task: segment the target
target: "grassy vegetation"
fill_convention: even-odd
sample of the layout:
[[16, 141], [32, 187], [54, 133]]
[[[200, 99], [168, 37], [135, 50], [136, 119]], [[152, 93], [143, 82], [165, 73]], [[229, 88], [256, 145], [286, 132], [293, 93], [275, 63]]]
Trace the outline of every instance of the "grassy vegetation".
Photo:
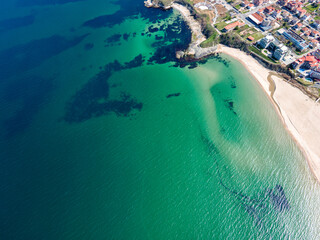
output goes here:
[[226, 26], [228, 25], [224, 22], [220, 22], [216, 24], [215, 25], [215, 26], [220, 32], [223, 28], [224, 30], [225, 25]]
[[[172, 4], [174, 0], [158, 0], [159, 3], [162, 3], [162, 5], [167, 6], [171, 5]], [[184, 2], [192, 6], [195, 4], [190, 0], [180, 0], [180, 2]]]
[[238, 10], [241, 8], [240, 4], [239, 4], [234, 7]]
[[319, 7], [319, 5], [317, 4], [313, 5], [315, 4], [310, 4], [304, 7], [304, 9], [305, 9], [310, 13], [311, 13], [318, 9]]
[[249, 25], [245, 25], [241, 27], [236, 30], [236, 34], [237, 32], [238, 34], [243, 31], [251, 27], [247, 26]]
[[295, 79], [300, 83], [305, 86], [309, 86], [314, 84], [313, 83], [305, 80], [299, 77]]
[[254, 41], [257, 41], [264, 37], [264, 36], [261, 32], [256, 30], [255, 28], [251, 28], [247, 25], [246, 25], [242, 27], [235, 31], [239, 34], [245, 30], [247, 30], [246, 33], [241, 35], [241, 36], [245, 41], [249, 36], [250, 38], [250, 36], [254, 38]]
[[257, 41], [263, 38], [265, 36], [260, 32], [258, 32], [251, 35], [251, 38], [252, 36], [255, 40], [256, 41]]
[[203, 41], [200, 45], [200, 47], [204, 48], [213, 46], [214, 43], [218, 36], [218, 34], [214, 29], [214, 32], [207, 40]]
[[231, 16], [229, 12], [227, 12], [225, 16], [226, 17], [218, 17], [217, 22], [221, 22], [224, 21], [222, 22], [226, 21], [231, 20], [232, 17]]
[[313, 18], [316, 20], [320, 20], [320, 16], [318, 15]]
[[171, 5], [170, 4], [174, 1], [172, 0], [159, 0], [159, 3], [161, 3], [165, 6]]
[[268, 61], [273, 63], [277, 63], [277, 62], [265, 55], [258, 49], [253, 46], [249, 46], [249, 50], [254, 53], [258, 55]]
[[194, 5], [193, 1], [189, 0], [182, 0], [192, 6]]

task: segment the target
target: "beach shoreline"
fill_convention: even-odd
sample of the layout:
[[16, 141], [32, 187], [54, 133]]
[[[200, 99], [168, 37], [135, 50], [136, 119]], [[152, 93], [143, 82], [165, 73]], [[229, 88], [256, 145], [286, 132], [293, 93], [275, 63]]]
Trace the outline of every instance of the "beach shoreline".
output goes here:
[[180, 51], [176, 53], [178, 59], [185, 57], [191, 56], [196, 60], [208, 57], [213, 54], [219, 53], [223, 53], [228, 55], [240, 62], [257, 81], [271, 101], [281, 119], [284, 126], [297, 144], [307, 160], [310, 169], [319, 184], [320, 182], [320, 125], [317, 124], [320, 118], [320, 105], [313, 100], [299, 89], [286, 82], [279, 74], [266, 68], [250, 55], [238, 49], [228, 47], [220, 44], [209, 48], [201, 48], [200, 43], [207, 39], [202, 33], [200, 25], [193, 17], [187, 8], [177, 3], [173, 3], [165, 8], [156, 4], [151, 0], [147, 0], [144, 4], [148, 7], [161, 8], [165, 10], [172, 8], [178, 11], [187, 23], [193, 35], [193, 39], [188, 48], [184, 52]]
[[[320, 125], [317, 125], [317, 122], [320, 118], [320, 105], [316, 103], [306, 95], [299, 90], [288, 83], [274, 72], [271, 71], [262, 66], [259, 62], [249, 55], [237, 49], [219, 45], [216, 53], [222, 53], [232, 57], [238, 61], [243, 65], [259, 84], [272, 102], [285, 127], [299, 147], [304, 155], [308, 163], [310, 169], [319, 184], [320, 182]], [[270, 88], [270, 80], [273, 80], [274, 86]]]

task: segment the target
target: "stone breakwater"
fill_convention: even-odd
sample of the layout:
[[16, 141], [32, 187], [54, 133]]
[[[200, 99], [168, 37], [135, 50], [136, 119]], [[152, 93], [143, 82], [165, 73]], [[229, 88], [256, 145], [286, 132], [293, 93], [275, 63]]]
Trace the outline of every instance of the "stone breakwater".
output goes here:
[[189, 45], [188, 49], [184, 51], [180, 51], [176, 53], [176, 57], [179, 59], [184, 57], [189, 58], [200, 59], [213, 54], [217, 51], [217, 46], [214, 46], [206, 48], [202, 48], [200, 45], [202, 42], [206, 40], [206, 38], [202, 32], [201, 26], [199, 22], [195, 20], [193, 16], [191, 14], [188, 8], [177, 3], [173, 3], [170, 5], [165, 7], [160, 4], [150, 0], [148, 0], [144, 2], [146, 7], [160, 8], [166, 10], [173, 8], [174, 9], [180, 12], [184, 19], [187, 23], [191, 30], [192, 34], [192, 40]]

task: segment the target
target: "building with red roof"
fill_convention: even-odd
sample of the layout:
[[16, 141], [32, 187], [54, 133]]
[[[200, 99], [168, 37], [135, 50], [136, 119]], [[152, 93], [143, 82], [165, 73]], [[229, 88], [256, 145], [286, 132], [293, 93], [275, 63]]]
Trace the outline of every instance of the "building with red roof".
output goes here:
[[244, 23], [242, 22], [237, 21], [235, 22], [234, 22], [230, 24], [229, 23], [226, 27], [225, 25], [225, 28], [222, 30], [226, 32], [231, 30], [238, 26], [239, 26], [239, 27], [244, 25]]
[[319, 60], [317, 60], [315, 56], [310, 54], [309, 54], [297, 60], [301, 63], [301, 68], [310, 69], [311, 69], [315, 68], [319, 66]]
[[299, 17], [303, 17], [307, 12], [306, 10], [300, 7], [298, 8], [296, 9], [298, 10], [296, 10]]
[[249, 16], [249, 19], [254, 22], [254, 23], [258, 25], [262, 23], [264, 19], [264, 17], [263, 17], [256, 12]]

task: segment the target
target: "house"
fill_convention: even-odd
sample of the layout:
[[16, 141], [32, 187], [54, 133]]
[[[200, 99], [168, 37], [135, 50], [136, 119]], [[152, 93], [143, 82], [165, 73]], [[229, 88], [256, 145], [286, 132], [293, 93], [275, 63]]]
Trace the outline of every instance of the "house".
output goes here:
[[247, 0], [245, 0], [241, 2], [240, 5], [242, 7], [246, 7], [251, 3]]
[[246, 8], [249, 9], [253, 9], [254, 8], [254, 4], [249, 4], [249, 6], [248, 4]]
[[289, 23], [290, 25], [294, 25], [298, 23], [300, 20], [298, 18], [294, 17], [294, 19], [293, 17]]
[[289, 9], [292, 13], [296, 14], [299, 12], [297, 11], [299, 7], [300, 8], [301, 8], [303, 4], [301, 2], [297, 1], [291, 1], [286, 4], [287, 9]]
[[292, 21], [290, 20], [293, 18], [292, 14], [287, 11], [282, 11], [282, 13], [281, 13], [283, 17], [283, 20], [286, 22]]
[[272, 12], [271, 15], [271, 16], [275, 18], [275, 19], [280, 18], [281, 12], [281, 10], [276, 10]]
[[310, 36], [312, 32], [312, 30], [311, 29], [307, 27], [303, 27], [301, 30], [302, 33], [306, 36]]
[[314, 55], [316, 59], [320, 60], [320, 51], [318, 48], [317, 50], [313, 52], [313, 56]]
[[318, 61], [315, 57], [316, 56], [314, 56], [310, 54], [309, 54], [305, 56], [299, 59], [299, 60], [301, 59], [301, 68], [308, 69], [313, 69], [319, 66]]
[[266, 4], [270, 1], [268, 0], [254, 0], [253, 3], [255, 6], [260, 6], [264, 4]]
[[307, 12], [306, 10], [300, 7], [298, 7], [296, 11], [298, 16], [299, 18], [300, 16], [300, 18], [304, 16]]
[[265, 18], [261, 24], [260, 23], [260, 27], [262, 28], [262, 30], [266, 31], [272, 28], [273, 27], [276, 20], [272, 17], [270, 16], [266, 18]]
[[301, 23], [297, 23], [298, 30], [299, 29], [301, 29], [304, 25]]
[[279, 0], [278, 3], [279, 5], [284, 6], [290, 1], [288, 0]]
[[307, 13], [305, 14], [300, 18], [304, 21], [308, 21], [311, 20], [311, 15], [309, 13]]
[[313, 22], [312, 26], [318, 30], [320, 30], [320, 21], [318, 20], [317, 20]]
[[319, 47], [319, 41], [315, 39], [312, 39], [310, 45], [311, 47], [315, 48]]
[[319, 37], [319, 32], [315, 30], [311, 30], [311, 32], [310, 36], [315, 37]]
[[302, 57], [298, 59], [294, 62], [293, 62], [291, 66], [295, 69], [295, 68], [300, 67], [298, 68], [309, 69], [314, 69], [318, 68], [319, 64], [319, 60], [313, 55], [312, 54], [308, 54], [308, 55]]
[[226, 26], [225, 27], [222, 31], [227, 32], [234, 29], [236, 27], [240, 27], [246, 24], [242, 23], [244, 22], [234, 21], [236, 22], [231, 23]]
[[263, 9], [264, 14], [271, 14], [274, 10], [275, 12], [275, 8], [271, 6], [269, 6]]

